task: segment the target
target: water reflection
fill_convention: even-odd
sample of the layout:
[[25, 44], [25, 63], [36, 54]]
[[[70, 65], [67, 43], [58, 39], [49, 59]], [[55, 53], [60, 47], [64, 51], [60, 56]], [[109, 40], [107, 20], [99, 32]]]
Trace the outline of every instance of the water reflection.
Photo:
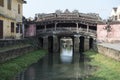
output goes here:
[[61, 46], [60, 58], [62, 63], [71, 63], [72, 62], [73, 54], [73, 47], [69, 45], [68, 45], [65, 47]]
[[[84, 80], [86, 76], [87, 76], [91, 73], [92, 69], [93, 68], [89, 68], [89, 65], [86, 63], [87, 61], [82, 53], [78, 54], [76, 53], [75, 52], [73, 56], [73, 49], [72, 44], [63, 44], [66, 42], [62, 42], [61, 45], [61, 49], [60, 53], [50, 53], [36, 63], [32, 65], [25, 71], [19, 74], [15, 80]], [[71, 43], [70, 40], [69, 42]]]

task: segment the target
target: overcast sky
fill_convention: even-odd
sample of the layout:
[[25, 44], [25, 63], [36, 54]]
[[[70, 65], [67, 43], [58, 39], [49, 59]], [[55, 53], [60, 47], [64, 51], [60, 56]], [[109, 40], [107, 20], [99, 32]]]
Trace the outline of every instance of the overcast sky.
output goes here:
[[120, 0], [26, 0], [27, 2], [27, 4], [24, 4], [23, 14], [26, 18], [30, 17], [34, 17], [36, 13], [51, 13], [55, 12], [55, 10], [59, 9], [63, 11], [66, 9], [69, 9], [69, 11], [73, 11], [75, 9], [79, 10], [79, 12], [84, 13], [99, 13], [100, 17], [104, 18], [102, 19], [106, 19], [108, 18], [113, 7], [115, 7], [120, 6]]

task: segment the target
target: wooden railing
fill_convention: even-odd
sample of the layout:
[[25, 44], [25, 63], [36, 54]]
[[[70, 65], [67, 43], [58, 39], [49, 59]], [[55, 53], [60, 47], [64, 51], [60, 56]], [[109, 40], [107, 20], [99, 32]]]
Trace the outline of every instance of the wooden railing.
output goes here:
[[55, 31], [55, 28], [53, 28], [41, 29], [36, 31], [37, 35], [39, 34], [52, 33], [54, 32], [57, 33], [67, 32], [65, 33], [69, 32], [67, 33], [74, 33], [72, 32], [78, 33], [82, 33], [80, 32], [84, 33], [86, 33], [90, 34], [88, 33], [96, 35], [96, 31], [94, 30], [90, 30], [90, 28], [87, 32], [87, 29], [83, 28], [77, 28], [79, 29], [72, 27], [67, 28], [69, 27], [57, 27]]

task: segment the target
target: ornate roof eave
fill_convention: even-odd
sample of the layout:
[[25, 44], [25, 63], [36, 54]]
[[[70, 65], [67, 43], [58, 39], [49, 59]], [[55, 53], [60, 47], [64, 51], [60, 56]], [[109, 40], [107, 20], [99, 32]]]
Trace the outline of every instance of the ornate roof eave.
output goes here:
[[75, 22], [83, 24], [96, 25], [97, 25], [97, 21], [93, 20], [89, 20], [81, 19], [74, 19], [76, 20], [71, 19], [73, 20], [69, 19], [71, 20], [66, 19], [62, 20], [64, 19], [57, 19], [59, 20], [55, 19], [50, 19], [52, 20], [49, 19], [47, 20], [35, 21], [35, 23], [42, 24], [47, 24], [56, 22], [59, 23], [75, 23]]

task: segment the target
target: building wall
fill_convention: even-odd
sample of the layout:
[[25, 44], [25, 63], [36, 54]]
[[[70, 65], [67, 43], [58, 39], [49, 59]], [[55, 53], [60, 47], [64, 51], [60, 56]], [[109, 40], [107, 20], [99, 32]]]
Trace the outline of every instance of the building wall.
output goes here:
[[36, 25], [34, 24], [29, 24], [27, 28], [26, 26], [25, 33], [26, 38], [27, 37], [36, 36]]
[[101, 42], [120, 42], [120, 24], [114, 24], [110, 25], [111, 27], [111, 31], [110, 32], [106, 32], [108, 31], [103, 28], [106, 28], [104, 27], [108, 25], [106, 25], [97, 25], [97, 40]]
[[17, 21], [6, 18], [0, 16], [0, 20], [3, 20], [3, 39], [9, 38], [12, 37], [12, 38], [15, 37], [16, 33], [15, 35], [16, 29], [17, 28], [14, 28], [14, 32], [11, 32], [11, 22], [14, 22], [14, 27], [16, 23], [16, 22]]
[[[4, 7], [1, 7], [0, 5], [0, 14], [4, 15], [6, 18], [10, 18], [14, 19], [18, 22], [22, 22], [22, 14], [23, 14], [22, 9], [23, 5], [22, 7], [22, 2], [19, 1], [21, 0], [12, 0], [12, 7], [10, 11], [7, 7], [7, 0], [4, 0]], [[20, 10], [21, 13], [19, 15], [18, 12], [18, 5], [19, 3], [21, 7]]]
[[[117, 6], [119, 7], [115, 7], [117, 8], [115, 12], [114, 7], [112, 10], [110, 16], [114, 21], [120, 21], [120, 6]], [[116, 20], [115, 18], [116, 16]]]
[[[14, 38], [12, 37], [16, 38], [16, 35], [19, 33], [16, 33], [16, 25], [17, 23], [22, 25], [22, 13], [23, 15], [22, 8], [23, 7], [22, 4], [23, 4], [22, 0], [11, 0], [12, 2], [11, 10], [10, 11], [7, 7], [7, 0], [4, 0], [4, 5], [2, 8], [0, 5], [0, 20], [4, 21], [3, 22], [3, 39], [10, 38]], [[11, 22], [14, 22], [14, 32], [11, 32]], [[20, 14], [18, 14], [18, 3], [20, 6]]]
[[117, 9], [116, 16], [117, 14], [117, 21], [120, 21], [120, 5]]

